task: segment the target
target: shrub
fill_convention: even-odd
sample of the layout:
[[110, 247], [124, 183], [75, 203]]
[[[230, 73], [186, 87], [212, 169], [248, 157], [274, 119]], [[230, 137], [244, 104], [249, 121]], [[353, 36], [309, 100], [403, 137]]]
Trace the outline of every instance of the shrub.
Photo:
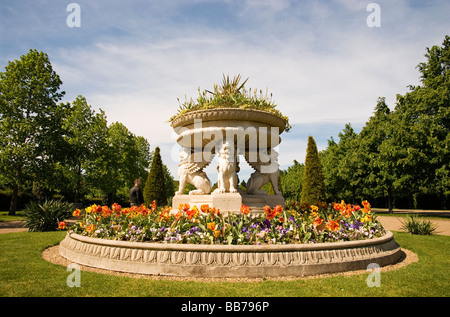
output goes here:
[[25, 226], [29, 228], [29, 231], [35, 232], [50, 231], [54, 231], [58, 229], [59, 223], [70, 217], [71, 217], [73, 208], [72, 204], [65, 202], [61, 200], [46, 200], [43, 204], [32, 201], [27, 205], [24, 211], [26, 217], [26, 221]]
[[406, 221], [402, 221], [403, 224], [402, 229], [406, 230], [408, 233], [416, 235], [432, 235], [433, 233], [437, 228], [438, 227], [430, 222], [432, 221], [427, 220], [419, 219], [417, 215], [410, 215], [404, 220]]
[[150, 170], [144, 188], [143, 192], [144, 200], [144, 204], [148, 206], [154, 201], [160, 206], [167, 203], [167, 198], [166, 182], [164, 172], [164, 170], [159, 147], [156, 147], [154, 152]]
[[324, 200], [325, 196], [325, 188], [324, 179], [321, 162], [320, 161], [317, 148], [316, 143], [313, 137], [309, 135], [307, 146], [307, 151], [305, 161], [305, 165], [302, 179], [301, 192], [301, 203], [313, 203]]

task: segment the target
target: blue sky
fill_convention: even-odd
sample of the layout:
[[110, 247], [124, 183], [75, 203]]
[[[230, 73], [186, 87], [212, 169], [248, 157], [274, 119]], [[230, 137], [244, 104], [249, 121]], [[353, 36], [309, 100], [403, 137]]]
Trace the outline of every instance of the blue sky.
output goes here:
[[[178, 159], [175, 138], [167, 121], [178, 110], [177, 98], [196, 97], [198, 88], [211, 89], [214, 83], [220, 82], [223, 74], [238, 75], [248, 79], [248, 88], [268, 89], [280, 111], [289, 116], [294, 127], [289, 133], [284, 133], [279, 147], [281, 168], [287, 168], [295, 160], [304, 162], [307, 138], [312, 134], [321, 150], [326, 148], [328, 139], [337, 136], [348, 122], [358, 131], [371, 116], [378, 97], [383, 96], [393, 110], [397, 94], [405, 94], [408, 85], [418, 85], [419, 76], [416, 66], [423, 61], [426, 47], [441, 45], [445, 35], [450, 33], [450, 2], [446, 0], [418, 1], [379, 1], [381, 26], [370, 28], [365, 21], [370, 14], [366, 9], [370, 1], [351, 0], [317, 1], [226, 0], [120, 1], [2, 0], [0, 4], [0, 65], [6, 66], [8, 61], [17, 59], [31, 48], [46, 52], [63, 82], [62, 89], [66, 92], [65, 101], [71, 101], [78, 95], [83, 95], [93, 107], [105, 110], [109, 122], [122, 121], [133, 133], [147, 138], [152, 148], [159, 146], [165, 163], [176, 178]], [[66, 9], [71, 2], [79, 4], [81, 26], [72, 28], [67, 25], [66, 20], [70, 13]], [[246, 179], [251, 169], [242, 165], [241, 179]]]

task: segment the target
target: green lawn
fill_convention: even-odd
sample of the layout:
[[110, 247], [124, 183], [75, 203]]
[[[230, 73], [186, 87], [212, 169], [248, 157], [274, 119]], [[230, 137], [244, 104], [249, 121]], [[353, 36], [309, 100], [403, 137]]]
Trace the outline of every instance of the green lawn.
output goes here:
[[0, 297], [44, 297], [48, 296], [57, 297], [65, 296], [88, 297], [92, 296], [99, 297], [125, 296], [176, 297], [188, 296], [199, 297], [210, 296], [230, 297], [291, 297], [310, 296], [381, 297], [450, 297], [450, 236], [413, 236], [406, 233], [395, 232], [395, 239], [401, 246], [418, 254], [419, 262], [397, 270], [381, 273], [381, 287], [367, 287], [366, 280], [369, 273], [358, 275], [284, 281], [232, 282], [228, 281], [212, 282], [168, 280], [163, 278], [159, 280], [141, 279], [88, 272], [81, 272], [81, 287], [68, 287], [66, 281], [70, 273], [64, 267], [47, 262], [41, 258], [41, 252], [47, 247], [58, 244], [64, 237], [67, 232], [53, 232], [43, 233], [21, 232], [0, 235]]
[[12, 216], [8, 215], [8, 211], [0, 211], [0, 222], [14, 221], [23, 220], [21, 221], [26, 220], [25, 213], [22, 211], [16, 211], [16, 215], [14, 216]]

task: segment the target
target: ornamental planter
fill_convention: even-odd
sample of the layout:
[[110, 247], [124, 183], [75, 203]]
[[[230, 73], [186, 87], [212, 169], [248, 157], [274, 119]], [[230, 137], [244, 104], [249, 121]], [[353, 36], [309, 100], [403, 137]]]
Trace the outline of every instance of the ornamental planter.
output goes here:
[[212, 278], [225, 277], [240, 278], [247, 277], [251, 278], [262, 277], [298, 277], [365, 269], [369, 264], [374, 263], [383, 266], [392, 264], [398, 261], [402, 253], [400, 248], [389, 231], [382, 237], [373, 239], [333, 243], [274, 245], [205, 245], [149, 243], [119, 241], [93, 238], [79, 235], [69, 231], [59, 247], [60, 255], [69, 260], [79, 264], [103, 269], [130, 273], [185, 277]]
[[[180, 186], [173, 200], [172, 208], [177, 209], [179, 204], [187, 203], [200, 206], [206, 202], [212, 207], [217, 208], [224, 212], [237, 212], [242, 204], [248, 205], [252, 212], [261, 212], [265, 205], [272, 207], [279, 205], [284, 206], [284, 199], [278, 189], [279, 168], [278, 159], [278, 154], [274, 149], [281, 141], [280, 134], [287, 128], [287, 122], [277, 114], [262, 110], [219, 107], [188, 112], [173, 119], [171, 124], [178, 136], [177, 142], [183, 149], [180, 154], [180, 161], [178, 173], [180, 181]], [[247, 193], [238, 192], [239, 155], [241, 155], [255, 171], [247, 182]], [[215, 156], [219, 157], [218, 176], [218, 189], [211, 194], [211, 183], [209, 178], [203, 170], [211, 163]], [[262, 186], [270, 181], [276, 197], [268, 197], [267, 193], [260, 190]], [[196, 197], [188, 197], [182, 193], [187, 183], [193, 184], [197, 189], [188, 193]]]

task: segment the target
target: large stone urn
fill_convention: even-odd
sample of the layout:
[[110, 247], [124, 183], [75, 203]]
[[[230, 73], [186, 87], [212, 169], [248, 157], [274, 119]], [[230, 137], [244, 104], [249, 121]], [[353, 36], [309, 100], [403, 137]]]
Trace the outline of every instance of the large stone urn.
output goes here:
[[[277, 151], [273, 148], [278, 146], [281, 141], [280, 135], [286, 128], [287, 122], [275, 113], [260, 110], [235, 108], [214, 108], [188, 112], [175, 118], [171, 123], [178, 136], [177, 142], [182, 148], [178, 173], [180, 184], [171, 206], [175, 211], [181, 203], [199, 206], [206, 204], [223, 212], [238, 212], [242, 204], [249, 206], [252, 212], [262, 212], [265, 205], [272, 207], [279, 205], [284, 206], [284, 200], [278, 188], [279, 168]], [[245, 193], [238, 189], [239, 179], [239, 159], [241, 155], [255, 171], [247, 181], [247, 189]], [[217, 173], [218, 188], [211, 193], [211, 182], [204, 170], [217, 155], [218, 160]], [[270, 181], [275, 195], [270, 195], [259, 189]], [[194, 185], [196, 189], [184, 196], [183, 191], [188, 183]]]

